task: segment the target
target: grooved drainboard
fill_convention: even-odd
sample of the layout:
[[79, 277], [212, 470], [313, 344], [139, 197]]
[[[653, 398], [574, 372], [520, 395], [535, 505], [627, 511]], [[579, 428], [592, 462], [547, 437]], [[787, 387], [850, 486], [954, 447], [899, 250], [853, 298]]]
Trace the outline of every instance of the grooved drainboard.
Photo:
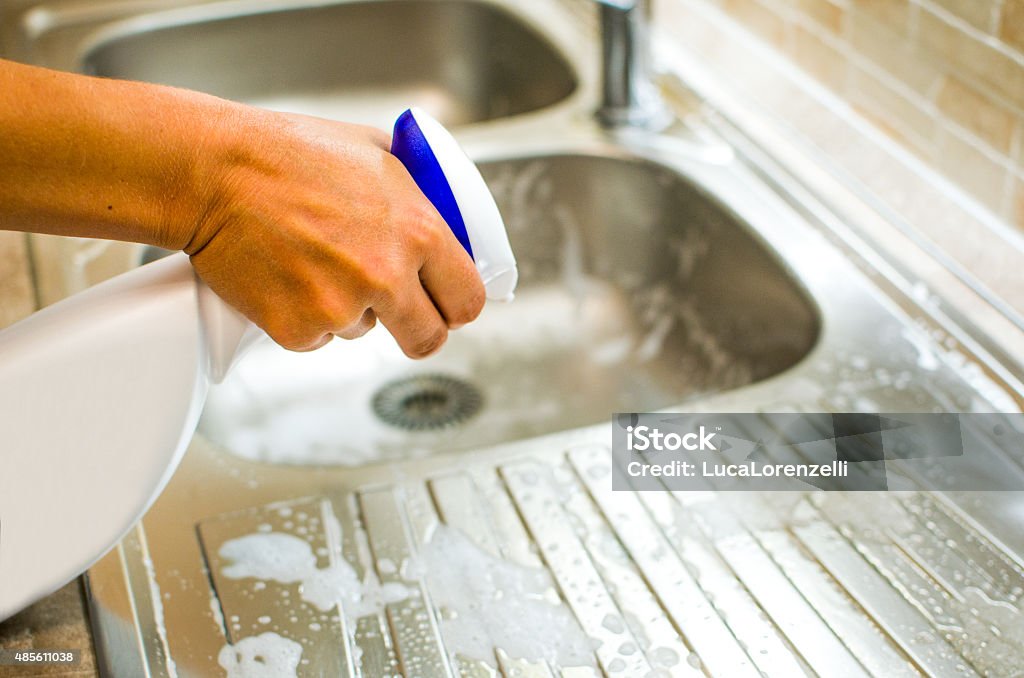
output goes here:
[[224, 618], [228, 660], [244, 664], [253, 639], [306, 660], [296, 666], [297, 675], [522, 676], [578, 678], [604, 676], [751, 676], [1019, 676], [1022, 568], [935, 496], [924, 493], [877, 494], [866, 502], [863, 493], [737, 493], [712, 497], [706, 493], [612, 492], [612, 458], [605, 444], [576, 444], [551, 463], [512, 459], [497, 466], [477, 465], [430, 478], [336, 495], [275, 504], [205, 520], [199, 530], [207, 565]]

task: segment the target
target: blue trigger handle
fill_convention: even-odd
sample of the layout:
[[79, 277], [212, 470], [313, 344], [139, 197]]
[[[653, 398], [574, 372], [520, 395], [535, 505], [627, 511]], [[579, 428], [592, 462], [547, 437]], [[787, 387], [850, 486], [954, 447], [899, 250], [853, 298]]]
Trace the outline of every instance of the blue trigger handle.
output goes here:
[[460, 243], [470, 256], [475, 259], [464, 219], [447, 178], [429, 142], [411, 110], [406, 110], [396, 121], [393, 132], [391, 153], [401, 161], [423, 193], [438, 211]]

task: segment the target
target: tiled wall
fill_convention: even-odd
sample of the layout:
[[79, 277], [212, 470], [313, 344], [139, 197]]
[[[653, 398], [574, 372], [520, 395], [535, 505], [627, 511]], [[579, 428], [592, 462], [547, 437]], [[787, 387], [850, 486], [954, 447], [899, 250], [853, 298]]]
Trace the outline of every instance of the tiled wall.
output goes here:
[[30, 314], [35, 308], [35, 299], [28, 253], [28, 237], [21, 233], [0, 231], [0, 329]]
[[778, 50], [919, 157], [948, 177], [995, 214], [1024, 228], [1024, 0], [684, 0], [714, 4]]

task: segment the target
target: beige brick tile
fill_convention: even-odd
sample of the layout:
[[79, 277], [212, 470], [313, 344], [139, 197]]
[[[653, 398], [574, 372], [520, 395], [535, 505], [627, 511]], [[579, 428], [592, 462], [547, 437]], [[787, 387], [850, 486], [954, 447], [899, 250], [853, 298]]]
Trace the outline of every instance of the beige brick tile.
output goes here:
[[786, 41], [786, 22], [777, 12], [760, 0], [721, 0], [722, 8], [752, 32], [767, 42], [779, 48], [784, 48]]
[[114, 276], [132, 269], [137, 263], [141, 246], [134, 243], [34, 234], [32, 238], [33, 263], [40, 303], [46, 306]]
[[725, 39], [713, 22], [708, 22], [700, 12], [692, 11], [690, 5], [683, 0], [664, 0], [654, 3], [655, 21], [662, 21], [661, 27], [675, 40], [681, 41], [689, 49], [698, 53], [733, 85], [747, 91], [756, 91], [761, 83], [772, 78], [772, 73], [759, 59], [752, 59], [746, 45], [733, 40]]
[[994, 149], [1006, 155], [1011, 153], [1018, 118], [1007, 108], [958, 78], [953, 76], [946, 76], [935, 100], [940, 112], [972, 133]]
[[829, 150], [831, 142], [835, 141], [837, 135], [842, 135], [848, 131], [847, 123], [834, 115], [834, 111], [820, 101], [801, 95], [791, 90], [788, 97], [780, 97], [775, 107], [775, 111], [792, 126], [796, 128], [801, 135], [820, 148]]
[[869, 122], [877, 129], [911, 153], [930, 165], [935, 165], [937, 154], [934, 143], [930, 140], [925, 140], [913, 131], [894, 123], [891, 117], [880, 115], [876, 108], [871, 108], [855, 102], [851, 106], [860, 116]]
[[875, 15], [863, 12], [852, 12], [847, 21], [846, 35], [852, 48], [911, 89], [925, 97], [932, 97], [942, 78], [941, 63], [906, 36], [896, 31], [892, 25], [879, 19]]
[[898, 32], [905, 33], [909, 30], [910, 5], [908, 0], [851, 0], [850, 4], [851, 10], [855, 13], [863, 13], [868, 14], [885, 23]]
[[792, 40], [789, 47], [790, 54], [797, 64], [824, 85], [838, 92], [844, 92], [848, 79], [849, 62], [846, 56], [841, 52], [836, 43], [825, 40], [822, 36], [800, 24], [793, 26]]
[[999, 7], [1002, 3], [998, 0], [928, 0], [931, 2], [973, 26], [988, 33], [994, 33], [999, 14]]
[[1024, 52], [1024, 0], [1005, 0], [1000, 17], [999, 28], [999, 37], [1017, 51]]
[[655, 26], [661, 29], [674, 40], [709, 59], [714, 59], [713, 55], [723, 41], [718, 38], [716, 30], [706, 22], [704, 17], [689, 4], [681, 0], [666, 0], [653, 3]]
[[1005, 201], [1005, 193], [1009, 176], [1007, 165], [991, 152], [986, 152], [977, 142], [954, 128], [942, 128], [939, 133], [939, 170], [984, 205], [997, 214], [1002, 214]]
[[1021, 229], [1024, 229], [1024, 175], [1019, 175], [1015, 177], [1013, 185], [1013, 193], [1011, 197], [1011, 208], [1010, 219], [1011, 223]]
[[919, 14], [917, 35], [921, 44], [932, 51], [935, 57], [942, 60], [963, 75], [966, 82], [983, 84], [1019, 108], [1024, 108], [1024, 56], [1000, 48], [991, 41], [983, 41], [972, 35], [959, 29], [929, 10], [922, 8]]
[[[811, 137], [817, 128], [828, 121], [821, 119], [820, 107], [806, 96], [806, 90], [789, 79], [777, 78], [763, 80], [770, 84], [756, 89], [757, 102], [802, 135]], [[755, 91], [755, 86], [749, 86], [748, 90]]]
[[847, 5], [836, 0], [786, 0], [786, 3], [796, 11], [798, 15], [835, 34], [840, 34], [842, 31]]
[[781, 80], [776, 71], [761, 60], [752, 59], [749, 52], [737, 46], [720, 47], [718, 53], [719, 58], [718, 67], [734, 88], [768, 105], [786, 95], [786, 90], [791, 87], [790, 83]]
[[883, 129], [914, 152], [927, 159], [933, 158], [935, 138], [937, 127], [935, 116], [921, 98], [902, 91], [885, 80], [877, 71], [870, 71], [856, 65], [851, 69], [849, 95], [852, 105], [880, 123]]
[[1024, 174], [1024, 117], [1018, 117], [1016, 127], [1014, 146], [1014, 150], [1012, 156], [1013, 161], [1019, 170]]
[[0, 327], [4, 327], [30, 314], [35, 308], [35, 299], [30, 270], [27, 248], [27, 236], [21, 233], [0, 231]]

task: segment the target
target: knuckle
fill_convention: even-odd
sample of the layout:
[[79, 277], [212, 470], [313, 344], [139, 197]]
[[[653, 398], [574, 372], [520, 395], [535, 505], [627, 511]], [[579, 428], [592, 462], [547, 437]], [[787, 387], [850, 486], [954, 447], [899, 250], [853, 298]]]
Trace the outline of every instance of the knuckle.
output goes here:
[[308, 337], [304, 337], [297, 334], [287, 333], [283, 334], [271, 335], [274, 341], [287, 350], [295, 352], [306, 352], [312, 349], [316, 343]]
[[344, 314], [344, 307], [338, 300], [339, 290], [333, 286], [323, 285], [317, 285], [310, 288], [302, 296], [303, 315], [313, 322], [329, 325], [332, 317]]
[[442, 229], [446, 227], [434, 208], [428, 205], [415, 209], [408, 219], [407, 233], [409, 238], [419, 251], [429, 251], [434, 249], [440, 244], [443, 233]]
[[351, 340], [360, 338], [367, 334], [374, 327], [376, 323], [372, 321], [368, 323], [356, 325], [336, 334], [343, 339]]
[[406, 350], [406, 354], [413, 359], [424, 358], [434, 353], [441, 348], [447, 339], [447, 329], [444, 325], [439, 325], [420, 337]]
[[448, 319], [450, 324], [455, 325], [465, 325], [477, 319], [482, 311], [486, 301], [486, 292], [481, 283], [466, 292], [466, 300], [456, 308], [451, 318]]
[[323, 333], [306, 330], [298, 326], [283, 323], [269, 326], [264, 328], [267, 334], [278, 344], [287, 350], [295, 352], [306, 352], [318, 348], [323, 342]]
[[381, 261], [363, 269], [359, 276], [359, 283], [366, 300], [370, 302], [366, 306], [372, 306], [378, 304], [392, 304], [397, 299], [401, 285], [402, 276], [397, 266], [389, 261]]
[[365, 328], [363, 333], [368, 332], [376, 327], [377, 323], [377, 318], [375, 314], [371, 311], [367, 311], [363, 318], [362, 322], [360, 323], [360, 327]]
[[373, 278], [368, 288], [367, 300], [370, 306], [381, 308], [393, 308], [399, 305], [400, 294], [398, 284], [392, 281], [391, 278]]
[[361, 325], [356, 327], [346, 334], [346, 338], [355, 339], [361, 338], [369, 332], [373, 327], [372, 323], [371, 325]]
[[303, 343], [302, 345], [292, 349], [291, 350], [295, 352], [309, 352], [317, 350], [325, 345], [329, 342], [333, 335], [327, 334], [320, 334], [316, 338]]
[[363, 336], [376, 326], [376, 315], [371, 311], [368, 310], [353, 318], [350, 318], [348, 322], [341, 325], [341, 329], [335, 332], [336, 335], [346, 339], [355, 339]]

